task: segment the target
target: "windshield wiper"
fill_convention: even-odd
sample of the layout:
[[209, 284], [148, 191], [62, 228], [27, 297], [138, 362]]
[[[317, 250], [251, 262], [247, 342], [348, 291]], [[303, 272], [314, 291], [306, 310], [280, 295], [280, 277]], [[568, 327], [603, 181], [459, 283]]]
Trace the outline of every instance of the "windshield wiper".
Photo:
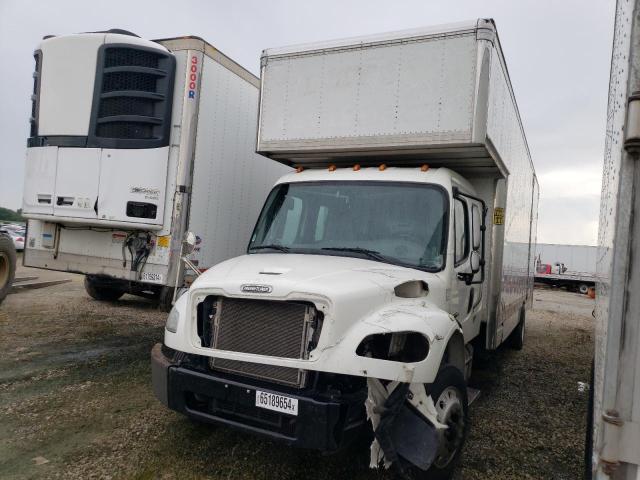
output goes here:
[[265, 245], [261, 245], [253, 246], [249, 248], [249, 251], [265, 249], [272, 249], [281, 251], [286, 253], [290, 251], [290, 248], [282, 245], [274, 244], [267, 244]]
[[389, 259], [383, 256], [380, 252], [363, 248], [357, 247], [324, 247], [320, 250], [325, 250], [347, 252], [360, 253], [371, 259], [384, 262], [389, 262]]

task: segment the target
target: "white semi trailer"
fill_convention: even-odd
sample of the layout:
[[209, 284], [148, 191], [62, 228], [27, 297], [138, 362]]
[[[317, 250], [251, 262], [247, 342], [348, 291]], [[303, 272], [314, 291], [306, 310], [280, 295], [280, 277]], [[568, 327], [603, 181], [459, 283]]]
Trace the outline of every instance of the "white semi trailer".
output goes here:
[[268, 436], [295, 445], [327, 451], [340, 449], [367, 428], [375, 432], [370, 464], [392, 466], [399, 474], [449, 478], [467, 433], [467, 380], [471, 370], [473, 347], [494, 349], [508, 340], [517, 349], [524, 343], [525, 313], [532, 301], [538, 192], [538, 185], [495, 26], [488, 20], [263, 51], [257, 151], [277, 162], [296, 167], [296, 172], [280, 178], [267, 198], [245, 254], [205, 271], [176, 303], [167, 320], [164, 342], [151, 350], [154, 394], [168, 407], [198, 419]]
[[610, 80], [599, 231], [599, 250], [597, 272], [595, 365], [586, 454], [587, 478], [622, 480], [640, 480], [640, 294], [640, 187], [640, 69], [640, 1], [617, 1]]
[[181, 244], [185, 231], [194, 231], [199, 245], [190, 256], [193, 268], [204, 269], [242, 252], [268, 190], [287, 169], [254, 153], [260, 80], [200, 38], [187, 37], [150, 41], [120, 30], [44, 38], [37, 50], [30, 137], [27, 150], [22, 214], [28, 219], [28, 235], [23, 264], [27, 266], [86, 274], [85, 285], [89, 294], [96, 299], [115, 300], [125, 292], [153, 297], [169, 307], [177, 289], [186, 286], [193, 275], [181, 260]]

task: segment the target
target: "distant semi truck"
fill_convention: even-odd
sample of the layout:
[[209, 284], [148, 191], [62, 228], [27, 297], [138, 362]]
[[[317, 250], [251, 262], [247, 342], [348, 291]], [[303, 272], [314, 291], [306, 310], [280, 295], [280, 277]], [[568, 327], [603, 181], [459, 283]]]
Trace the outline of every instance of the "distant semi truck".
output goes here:
[[192, 269], [203, 270], [243, 251], [269, 188], [288, 168], [255, 154], [259, 79], [200, 38], [186, 37], [149, 41], [119, 29], [113, 31], [46, 37], [36, 49], [31, 126], [26, 158], [23, 213], [28, 220], [28, 233], [23, 264], [27, 266], [86, 274], [86, 291], [97, 300], [115, 300], [127, 292], [156, 299], [164, 306], [170, 306], [177, 290], [187, 286], [195, 274], [181, 262], [181, 244], [186, 231], [195, 232], [197, 245], [189, 258]]
[[585, 294], [589, 293], [589, 289], [595, 285], [596, 273], [597, 247], [584, 245], [540, 244], [536, 245], [536, 267], [535, 282], [560, 287]]
[[222, 263], [202, 274], [176, 303], [166, 322], [164, 345], [157, 344], [152, 351], [153, 390], [162, 403], [193, 418], [256, 433], [294, 445], [326, 451], [336, 451], [371, 429], [376, 439], [371, 448], [371, 466], [390, 466], [403, 478], [449, 478], [459, 456], [469, 425], [466, 381], [471, 371], [474, 349], [494, 349], [505, 343], [521, 349], [525, 338], [525, 318], [532, 301], [538, 194], [538, 184], [495, 25], [490, 19], [465, 23], [263, 51], [257, 151], [274, 162], [296, 167], [296, 172], [280, 178], [267, 198], [245, 254]]
[[592, 383], [586, 456], [587, 477], [599, 480], [640, 480], [640, 294], [640, 180], [640, 32], [640, 1], [619, 1], [616, 8], [613, 51], [611, 68], [599, 230], [598, 276], [595, 317], [596, 329], [594, 378]]

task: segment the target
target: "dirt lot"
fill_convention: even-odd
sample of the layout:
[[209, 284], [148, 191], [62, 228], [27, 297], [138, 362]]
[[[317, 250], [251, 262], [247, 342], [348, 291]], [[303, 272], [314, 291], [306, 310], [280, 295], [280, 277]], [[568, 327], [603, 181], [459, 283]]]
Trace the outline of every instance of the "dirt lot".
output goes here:
[[[339, 455], [327, 456], [288, 448], [229, 430], [198, 425], [163, 408], [151, 395], [149, 353], [153, 343], [160, 341], [166, 314], [157, 311], [147, 302], [128, 295], [116, 304], [100, 304], [85, 296], [81, 277], [70, 276], [72, 283], [10, 295], [0, 309], [0, 477], [6, 479], [46, 478], [209, 479], [349, 479], [388, 478], [367, 471], [368, 446], [364, 441]], [[528, 315], [527, 343], [523, 351], [500, 350], [490, 358], [477, 362], [472, 383], [483, 391], [471, 408], [471, 431], [457, 479], [580, 479], [587, 393], [578, 393], [577, 381], [587, 381], [593, 341], [592, 300], [578, 294], [538, 289], [535, 296], [535, 311]]]

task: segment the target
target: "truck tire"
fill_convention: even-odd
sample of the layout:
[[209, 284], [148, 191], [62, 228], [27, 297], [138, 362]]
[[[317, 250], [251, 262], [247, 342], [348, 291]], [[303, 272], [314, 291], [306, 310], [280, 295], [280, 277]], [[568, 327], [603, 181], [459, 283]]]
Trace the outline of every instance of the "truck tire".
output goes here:
[[432, 384], [427, 386], [427, 393], [433, 398], [438, 414], [438, 421], [450, 426], [443, 435], [439, 452], [429, 470], [425, 472], [415, 467], [410, 468], [411, 476], [416, 479], [425, 480], [449, 480], [452, 476], [460, 457], [468, 431], [468, 406], [467, 389], [463, 374], [456, 366], [444, 364], [441, 368]]
[[125, 293], [123, 290], [106, 285], [105, 283], [98, 278], [90, 275], [86, 275], [84, 281], [85, 289], [89, 296], [96, 300], [103, 301], [116, 301]]
[[521, 308], [520, 319], [518, 324], [509, 337], [508, 342], [509, 347], [515, 350], [522, 350], [524, 346], [525, 340], [526, 318], [525, 308]]
[[10, 291], [15, 277], [16, 261], [16, 253], [12, 239], [3, 234], [0, 234], [0, 305]]
[[585, 284], [581, 284], [578, 286], [578, 290], [581, 294], [585, 295], [587, 294], [589, 290], [589, 286]]

